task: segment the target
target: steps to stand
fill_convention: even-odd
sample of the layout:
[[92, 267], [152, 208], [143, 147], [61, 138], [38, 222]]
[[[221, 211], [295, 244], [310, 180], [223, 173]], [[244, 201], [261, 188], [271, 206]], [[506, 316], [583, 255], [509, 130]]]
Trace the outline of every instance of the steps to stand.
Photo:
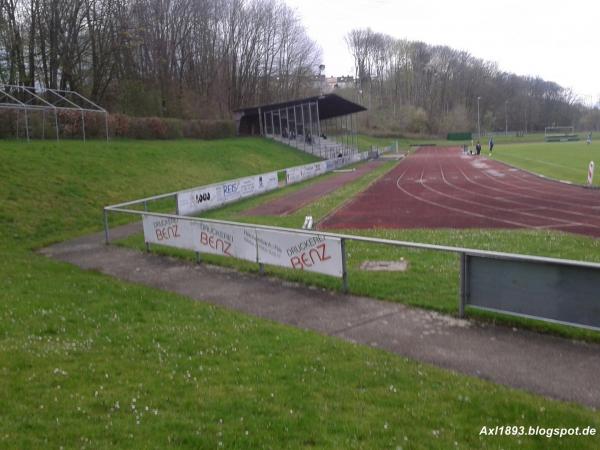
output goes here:
[[345, 156], [353, 154], [357, 152], [356, 148], [350, 147], [343, 144], [332, 139], [319, 137], [314, 137], [311, 139], [311, 143], [306, 142], [306, 139], [301, 135], [294, 138], [288, 138], [277, 135], [267, 134], [266, 137], [281, 143], [325, 159], [330, 159], [338, 157], [340, 155]]

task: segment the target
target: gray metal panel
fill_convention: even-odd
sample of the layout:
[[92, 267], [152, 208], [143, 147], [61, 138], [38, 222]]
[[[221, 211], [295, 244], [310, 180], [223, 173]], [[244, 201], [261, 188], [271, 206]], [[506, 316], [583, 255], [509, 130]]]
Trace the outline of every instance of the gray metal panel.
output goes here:
[[468, 294], [466, 300], [468, 305], [546, 320], [572, 324], [578, 326], [600, 328], [600, 270], [592, 267], [577, 267], [565, 264], [501, 259], [468, 255]]

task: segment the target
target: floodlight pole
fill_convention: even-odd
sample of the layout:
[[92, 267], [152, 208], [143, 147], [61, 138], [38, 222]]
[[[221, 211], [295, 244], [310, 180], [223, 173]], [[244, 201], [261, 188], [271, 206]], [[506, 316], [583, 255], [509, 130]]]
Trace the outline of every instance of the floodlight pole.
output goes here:
[[507, 110], [508, 100], [505, 100], [505, 136], [509, 135], [508, 134], [508, 127]]
[[477, 98], [477, 115], [478, 133], [478, 138], [480, 141], [481, 137], [480, 120], [480, 101], [481, 97], [479, 95]]
[[322, 136], [321, 127], [320, 116], [318, 99], [317, 98], [316, 106], [317, 124], [319, 139], [319, 151], [321, 157], [322, 155], [322, 151], [321, 142]]
[[314, 144], [313, 127], [313, 123], [311, 109], [312, 109], [311, 104], [309, 101], [308, 106], [309, 119], [310, 127], [311, 139], [310, 143], [311, 147], [311, 153], [314, 154]]
[[319, 79], [320, 91], [320, 95], [323, 95], [324, 88], [323, 86], [322, 73], [325, 69], [325, 65], [324, 64], [320, 64], [319, 67]]

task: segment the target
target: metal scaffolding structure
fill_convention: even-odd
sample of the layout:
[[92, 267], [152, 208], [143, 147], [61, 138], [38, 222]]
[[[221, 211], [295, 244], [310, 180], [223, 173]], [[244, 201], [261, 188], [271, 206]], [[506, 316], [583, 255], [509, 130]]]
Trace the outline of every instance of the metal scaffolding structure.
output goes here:
[[29, 113], [36, 112], [42, 112], [42, 138], [45, 138], [46, 130], [46, 113], [53, 114], [56, 140], [60, 140], [59, 111], [73, 111], [81, 114], [81, 125], [83, 140], [86, 141], [85, 114], [90, 113], [103, 114], [105, 123], [106, 139], [109, 140], [108, 117], [108, 112], [97, 104], [75, 91], [16, 85], [0, 84], [0, 109], [13, 110], [17, 111], [17, 138], [19, 134], [19, 117], [22, 111], [24, 115], [25, 133], [28, 142], [30, 138], [30, 127]]

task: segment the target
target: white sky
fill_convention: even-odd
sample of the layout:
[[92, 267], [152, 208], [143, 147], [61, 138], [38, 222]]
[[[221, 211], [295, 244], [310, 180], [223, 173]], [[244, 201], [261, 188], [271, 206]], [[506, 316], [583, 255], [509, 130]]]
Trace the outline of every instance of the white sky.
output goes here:
[[598, 101], [600, 94], [600, 2], [596, 0], [492, 0], [467, 1], [461, 0], [285, 0], [287, 4], [298, 11], [311, 38], [317, 41], [323, 50], [323, 61], [328, 76], [353, 75], [353, 62], [344, 40], [345, 35], [353, 28], [369, 28], [395, 37], [421, 41], [436, 45], [440, 44], [467, 51], [476, 57], [496, 62], [501, 70], [522, 75], [535, 75], [573, 89], [585, 101]]

